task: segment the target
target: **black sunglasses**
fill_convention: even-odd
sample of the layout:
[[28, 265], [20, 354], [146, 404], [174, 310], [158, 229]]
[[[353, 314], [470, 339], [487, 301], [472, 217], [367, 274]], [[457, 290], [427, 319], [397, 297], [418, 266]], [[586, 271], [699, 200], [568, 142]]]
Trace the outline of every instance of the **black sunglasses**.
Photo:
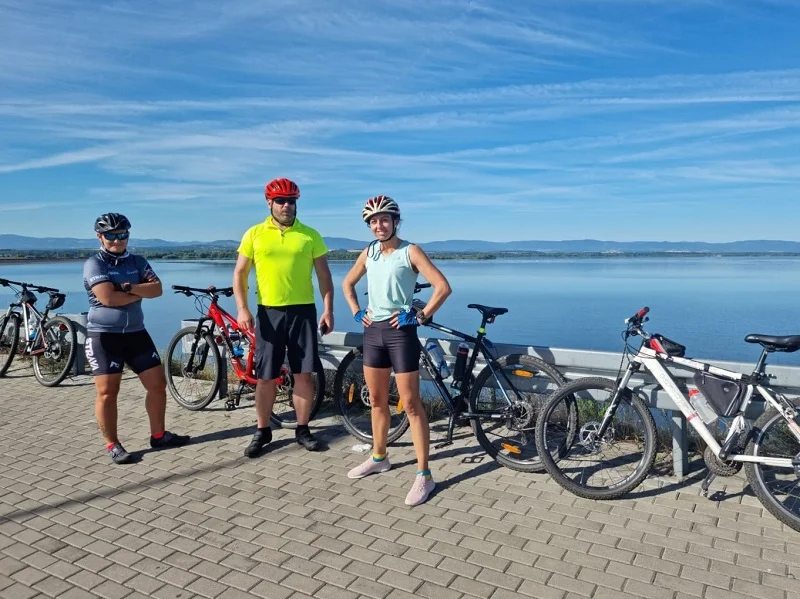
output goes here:
[[275, 203], [279, 205], [289, 204], [290, 205], [296, 205], [296, 199], [292, 198], [278, 198], [271, 200]]
[[105, 232], [101, 234], [105, 239], [109, 241], [120, 240], [127, 240], [129, 237], [129, 232], [125, 231], [118, 233]]

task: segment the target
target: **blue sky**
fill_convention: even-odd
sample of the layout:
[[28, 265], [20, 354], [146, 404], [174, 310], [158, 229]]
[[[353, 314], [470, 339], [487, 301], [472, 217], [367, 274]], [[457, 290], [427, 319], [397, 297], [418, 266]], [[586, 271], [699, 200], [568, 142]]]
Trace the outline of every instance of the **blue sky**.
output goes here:
[[300, 217], [327, 236], [370, 237], [358, 214], [367, 196], [383, 193], [395, 197], [404, 212], [403, 236], [420, 242], [441, 239], [552, 239], [675, 240], [800, 239], [800, 47], [797, 42], [800, 4], [794, 0], [656, 0], [462, 1], [204, 0], [189, 2], [38, 0], [0, 0], [0, 233], [90, 237], [93, 220], [101, 211], [122, 211], [132, 218], [135, 236], [185, 240], [238, 239], [246, 228], [267, 216], [262, 186], [275, 175], [294, 178], [301, 187]]

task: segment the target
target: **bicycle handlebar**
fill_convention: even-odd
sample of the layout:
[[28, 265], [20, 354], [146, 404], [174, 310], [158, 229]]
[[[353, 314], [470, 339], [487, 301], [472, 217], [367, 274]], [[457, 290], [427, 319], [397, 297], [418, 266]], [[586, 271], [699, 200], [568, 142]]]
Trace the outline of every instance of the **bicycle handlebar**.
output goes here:
[[6, 279], [0, 279], [0, 285], [4, 286], [17, 285], [23, 286], [25, 288], [33, 290], [37, 292], [41, 293], [48, 292], [57, 293], [60, 291], [57, 289], [38, 285], [19, 281], [14, 281]]
[[649, 312], [649, 307], [645, 306], [632, 316], [624, 320], [625, 324], [632, 324], [636, 325], [641, 324], [642, 320]]
[[181, 293], [187, 296], [191, 296], [195, 293], [200, 293], [208, 295], [222, 295], [229, 297], [233, 295], [233, 287], [221, 288], [217, 288], [214, 286], [210, 286], [206, 288], [196, 288], [178, 285], [172, 285], [171, 288], [177, 293]]

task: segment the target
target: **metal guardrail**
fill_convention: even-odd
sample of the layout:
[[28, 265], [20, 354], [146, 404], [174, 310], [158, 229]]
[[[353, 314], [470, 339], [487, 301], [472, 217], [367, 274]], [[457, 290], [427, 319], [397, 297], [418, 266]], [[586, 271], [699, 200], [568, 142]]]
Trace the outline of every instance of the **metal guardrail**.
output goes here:
[[[616, 377], [620, 366], [621, 352], [608, 352], [507, 344], [495, 344], [499, 356], [518, 353], [535, 356], [553, 365], [569, 380], [589, 376]], [[673, 442], [673, 459], [675, 476], [682, 479], [689, 471], [689, 427], [685, 418], [669, 396], [658, 385], [654, 378], [647, 371], [632, 377], [631, 386], [649, 406], [669, 412]], [[332, 368], [336, 368], [343, 357], [354, 347], [361, 345], [363, 337], [360, 333], [335, 332], [323, 337], [320, 347], [320, 358]], [[770, 386], [790, 395], [800, 395], [800, 367], [773, 365], [768, 365], [766, 370], [770, 378]], [[453, 365], [458, 344], [462, 341], [435, 337], [423, 337], [424, 328], [419, 328], [420, 338], [423, 344], [432, 339], [438, 342], [449, 365]], [[702, 359], [713, 365], [730, 370], [746, 373], [752, 372], [758, 355], [757, 350], [752, 363]], [[671, 364], [668, 369], [680, 387], [685, 387], [686, 381], [691, 379], [694, 372]], [[746, 415], [755, 418], [764, 410], [765, 401], [754, 398]], [[476, 374], [486, 365], [480, 356], [476, 365]], [[424, 378], [428, 373], [422, 372]]]
[[[589, 376], [616, 377], [620, 365], [621, 353], [507, 344], [495, 344], [499, 356], [515, 353], [536, 356], [553, 365], [569, 380]], [[682, 413], [649, 373], [645, 372], [636, 375], [632, 380], [632, 386], [650, 407], [664, 410], [669, 413], [673, 440], [673, 459], [675, 477], [682, 478], [689, 470], [689, 427]], [[320, 339], [320, 359], [325, 369], [336, 370], [344, 357], [354, 348], [362, 344], [363, 334], [335, 331]], [[790, 395], [800, 395], [800, 367], [776, 365], [768, 365], [767, 369], [772, 387]], [[79, 348], [75, 364], [75, 374], [83, 374], [85, 361], [82, 348], [85, 335], [86, 313], [78, 314], [60, 314], [74, 321], [78, 335]], [[424, 336], [425, 329], [420, 327], [419, 332], [423, 346], [429, 339], [438, 342], [449, 365], [453, 367], [456, 351], [460, 340]], [[752, 372], [757, 356], [752, 363], [711, 360], [704, 360], [716, 366], [730, 370], [748, 373]], [[671, 364], [668, 369], [681, 388], [692, 377], [693, 372]], [[748, 411], [748, 417], [756, 418], [764, 408], [764, 402], [755, 398]], [[196, 325], [197, 319], [186, 319], [181, 321], [181, 327]], [[480, 356], [476, 364], [476, 375], [486, 365]], [[226, 384], [219, 392], [224, 399], [228, 392]], [[222, 359], [220, 366], [227, 369], [227, 359]], [[422, 378], [428, 378], [427, 372], [421, 371]], [[223, 380], [227, 381], [226, 370], [223, 370]], [[224, 345], [221, 357], [226, 358]]]

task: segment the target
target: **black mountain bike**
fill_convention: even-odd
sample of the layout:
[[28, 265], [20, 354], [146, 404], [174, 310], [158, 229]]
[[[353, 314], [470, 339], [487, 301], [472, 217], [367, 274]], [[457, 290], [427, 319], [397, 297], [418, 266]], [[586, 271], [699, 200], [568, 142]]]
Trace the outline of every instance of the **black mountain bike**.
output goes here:
[[[486, 337], [485, 326], [509, 311], [505, 308], [471, 304], [467, 308], [479, 310], [482, 320], [475, 337], [430, 321], [426, 326], [458, 338], [472, 346], [463, 363], [463, 372], [455, 372], [448, 386], [426, 351], [421, 346], [421, 366], [427, 371], [449, 415], [446, 440], [433, 446], [437, 449], [450, 445], [457, 423], [470, 422], [478, 441], [487, 454], [505, 467], [524, 472], [536, 472], [544, 469], [535, 448], [534, 429], [537, 416], [546, 397], [566, 382], [562, 375], [552, 366], [538, 358], [520, 353], [498, 357], [493, 343]], [[334, 386], [334, 400], [346, 430], [364, 442], [372, 442], [371, 409], [369, 393], [363, 374], [362, 347], [357, 347], [345, 356], [337, 370]], [[409, 423], [392, 376], [389, 397], [390, 423], [388, 443], [396, 441], [408, 429]], [[487, 364], [476, 377], [472, 376], [479, 354]], [[415, 299], [414, 309], [424, 309], [425, 303]], [[430, 284], [418, 284], [415, 293]]]
[[[35, 377], [44, 386], [52, 387], [60, 384], [69, 373], [73, 365], [77, 349], [77, 338], [73, 323], [67, 318], [60, 316], [47, 319], [49, 312], [63, 306], [66, 297], [56, 289], [23, 282], [0, 279], [0, 285], [11, 288], [19, 301], [11, 303], [7, 311], [0, 318], [0, 376], [4, 376], [17, 353], [31, 355]], [[43, 313], [38, 311], [35, 305], [37, 298], [33, 292], [49, 294], [49, 300]], [[21, 340], [23, 345], [19, 347]]]

